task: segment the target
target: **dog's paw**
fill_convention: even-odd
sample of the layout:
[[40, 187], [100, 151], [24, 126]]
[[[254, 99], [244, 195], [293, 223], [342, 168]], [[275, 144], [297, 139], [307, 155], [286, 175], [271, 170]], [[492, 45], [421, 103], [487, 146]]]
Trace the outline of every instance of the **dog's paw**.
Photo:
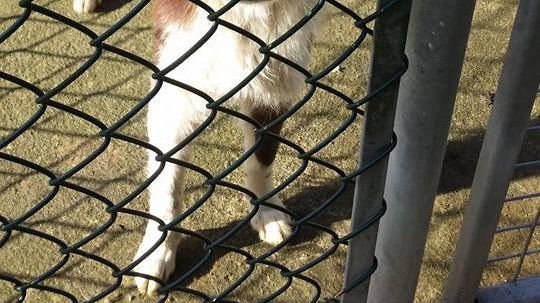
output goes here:
[[73, 8], [75, 12], [80, 13], [91, 13], [95, 11], [98, 6], [101, 2], [101, 0], [73, 0]]
[[[151, 254], [135, 267], [134, 271], [155, 277], [163, 281], [165, 281], [174, 269], [175, 263], [176, 248], [167, 247], [167, 245], [162, 244]], [[141, 294], [146, 295], [156, 295], [161, 285], [158, 282], [140, 277], [135, 277], [134, 280], [136, 286]], [[144, 240], [135, 256], [135, 260], [151, 248], [152, 243], [146, 245]]]
[[280, 211], [262, 205], [258, 212], [251, 221], [251, 225], [258, 233], [261, 240], [272, 245], [276, 245], [280, 243], [292, 233], [291, 222], [290, 216]]

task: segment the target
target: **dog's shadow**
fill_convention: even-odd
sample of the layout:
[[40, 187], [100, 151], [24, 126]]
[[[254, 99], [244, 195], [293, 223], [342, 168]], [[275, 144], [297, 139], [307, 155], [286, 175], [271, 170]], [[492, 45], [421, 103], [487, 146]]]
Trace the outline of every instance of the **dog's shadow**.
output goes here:
[[[193, 236], [185, 236], [181, 242], [178, 251], [175, 269], [168, 282], [175, 281], [191, 270], [207, 255], [208, 251], [204, 247], [203, 241]], [[308, 188], [284, 201], [285, 205], [296, 213], [301, 217], [305, 216], [334, 194], [339, 188], [333, 184], [331, 185], [323, 185]], [[330, 226], [332, 223], [348, 219], [351, 213], [354, 189], [354, 184], [348, 184], [343, 192], [336, 197], [331, 206], [319, 215], [315, 216], [312, 221], [325, 226]], [[223, 244], [237, 248], [244, 249], [256, 244], [265, 246], [267, 250], [273, 249], [270, 245], [261, 244], [257, 234], [247, 223], [233, 236]], [[224, 249], [216, 249], [212, 257], [192, 275], [183, 281], [177, 286], [186, 286], [198, 278], [202, 277], [210, 272], [215, 264], [231, 250]], [[319, 230], [302, 226], [301, 230], [287, 244], [290, 248], [303, 243], [307, 243], [323, 234]], [[213, 240], [217, 239], [240, 223], [240, 221], [234, 221], [223, 227], [196, 231], [206, 237]]]

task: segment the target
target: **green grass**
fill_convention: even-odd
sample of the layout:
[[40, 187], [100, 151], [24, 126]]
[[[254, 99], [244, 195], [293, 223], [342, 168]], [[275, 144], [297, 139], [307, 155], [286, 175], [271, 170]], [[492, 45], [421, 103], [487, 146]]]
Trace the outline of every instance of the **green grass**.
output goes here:
[[[435, 302], [440, 295], [452, 258], [454, 247], [490, 108], [484, 95], [495, 91], [517, 1], [478, 1], [454, 117], [442, 179], [436, 202], [416, 302]], [[93, 51], [87, 37], [44, 16], [33, 14], [28, 22], [0, 47], [0, 69], [29, 81], [44, 90], [50, 89], [79, 67]], [[149, 73], [138, 65], [114, 54], [105, 52], [102, 58], [77, 80], [53, 99], [58, 102], [69, 105], [96, 117], [109, 126], [127, 113], [149, 90]], [[96, 126], [56, 109], [48, 108], [37, 124], [5, 148], [4, 152], [28, 159], [60, 174], [78, 164], [102, 143]], [[145, 149], [114, 139], [107, 150], [88, 166], [71, 178], [70, 182], [95, 190], [117, 203], [131, 193], [145, 178]], [[54, 200], [25, 223], [35, 229], [49, 233], [72, 244], [103, 224], [108, 218], [102, 203], [72, 190], [62, 188]], [[319, 93], [285, 125], [284, 136], [308, 150], [337, 128], [348, 115], [338, 99], [327, 93]], [[27, 234], [14, 232], [10, 241], [0, 249], [0, 269], [25, 281], [37, 276], [61, 260], [55, 245]], [[22, 166], [0, 160], [0, 187], [1, 215], [11, 219], [19, 216], [45, 196], [49, 190], [46, 178]], [[222, 170], [241, 154], [241, 137], [234, 120], [219, 113], [215, 123], [198, 138], [193, 162], [214, 173]], [[248, 214], [241, 194], [225, 188], [218, 188], [211, 200], [193, 214], [183, 225], [215, 239]], [[108, 259], [122, 267], [130, 263], [141, 237], [145, 220], [121, 213], [110, 229], [82, 248]], [[45, 284], [65, 289], [84, 299], [114, 283], [108, 268], [96, 262], [73, 255], [65, 267]], [[320, 165], [310, 164], [305, 173], [281, 194], [287, 206], [301, 214], [307, 213], [336, 190], [337, 176]], [[187, 282], [186, 286], [214, 294], [226, 288], [246, 270], [239, 255], [227, 253], [219, 255]], [[34, 95], [0, 79], [0, 136], [5, 137], [35, 113]], [[320, 70], [352, 43], [355, 30], [350, 19], [336, 13], [316, 44], [311, 70]], [[370, 40], [342, 65], [342, 70], [333, 73], [324, 81], [354, 98], [366, 93]], [[152, 60], [151, 28], [149, 10], [145, 10], [106, 42]], [[295, 269], [330, 248], [328, 236], [306, 229], [295, 243], [271, 258]], [[249, 280], [230, 295], [233, 299], [251, 303], [276, 290], [286, 282], [275, 269], [259, 265]], [[360, 122], [358, 118], [351, 127], [317, 155], [350, 172], [355, 168]], [[323, 286], [322, 299], [339, 292], [346, 250], [341, 248], [327, 260], [307, 272]], [[82, 22], [100, 34], [128, 11], [135, 1], [116, 11], [93, 15], [78, 16], [71, 12], [69, 1], [35, 1]], [[316, 220], [343, 235], [348, 231], [353, 188], [348, 188], [342, 197]], [[187, 237], [179, 250], [177, 276], [202, 258], [202, 242]], [[293, 149], [281, 147], [276, 164], [276, 182], [282, 181], [300, 165]], [[531, 219], [535, 204], [531, 202], [507, 206], [502, 217], [504, 225]], [[314, 288], [296, 279], [289, 289], [275, 302], [302, 302], [313, 295]], [[258, 242], [253, 232], [247, 226], [231, 242], [255, 255], [269, 248]], [[111, 302], [152, 302], [156, 300], [136, 296], [130, 278], [123, 280], [121, 289], [106, 298]], [[510, 190], [512, 194], [537, 190], [540, 179], [538, 174], [520, 174]], [[0, 31], [4, 31], [21, 11], [14, 1], [0, 0]], [[500, 283], [511, 274], [512, 261], [502, 266], [488, 267], [482, 285]], [[187, 206], [204, 195], [203, 177], [189, 172]], [[145, 138], [144, 111], [135, 116], [120, 132], [141, 139]], [[516, 250], [524, 232], [496, 239], [493, 254]], [[33, 290], [28, 293], [27, 302], [63, 302], [61, 297]], [[540, 138], [531, 136], [522, 159], [537, 157]], [[0, 282], [0, 302], [12, 302], [14, 293], [9, 283]], [[540, 270], [537, 257], [526, 262], [525, 274], [538, 274]], [[135, 209], [146, 210], [147, 194], [143, 193], [129, 205]], [[228, 182], [241, 183], [243, 172], [238, 170], [226, 178]], [[354, 8], [363, 15], [373, 10], [371, 1]], [[176, 302], [189, 302], [197, 300], [183, 295], [174, 295]], [[532, 117], [538, 124], [540, 108], [537, 103]], [[533, 246], [539, 246], [540, 239], [536, 236]]]

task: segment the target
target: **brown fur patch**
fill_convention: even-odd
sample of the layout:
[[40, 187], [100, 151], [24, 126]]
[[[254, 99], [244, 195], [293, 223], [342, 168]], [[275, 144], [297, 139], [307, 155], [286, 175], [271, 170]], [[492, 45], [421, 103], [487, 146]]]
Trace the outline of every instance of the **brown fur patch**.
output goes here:
[[155, 43], [155, 53], [157, 53], [160, 47], [164, 42], [165, 37], [163, 31], [166, 25], [170, 24], [183, 25], [189, 24], [193, 19], [195, 15], [196, 5], [187, 0], [153, 0], [153, 15], [154, 23], [153, 23]]
[[[272, 164], [275, 159], [279, 145], [279, 141], [273, 137], [269, 136], [264, 136], [263, 140], [256, 150], [255, 155], [258, 161], [263, 165], [268, 166]], [[273, 109], [267, 108], [254, 107], [250, 109], [249, 116], [258, 121], [261, 125], [265, 126], [275, 119], [281, 115], [285, 111], [277, 111]], [[279, 134], [282, 128], [283, 123], [279, 123], [268, 130], [275, 134]]]

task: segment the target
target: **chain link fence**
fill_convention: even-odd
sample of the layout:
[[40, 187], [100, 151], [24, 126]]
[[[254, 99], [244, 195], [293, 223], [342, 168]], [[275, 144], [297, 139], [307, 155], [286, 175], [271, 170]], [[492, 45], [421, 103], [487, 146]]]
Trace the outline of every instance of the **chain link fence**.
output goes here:
[[[45, 17], [52, 23], [83, 35], [93, 51], [82, 63], [59, 82], [46, 89], [22, 75], [0, 69], [0, 78], [3, 82], [3, 98], [15, 91], [23, 91], [28, 97], [17, 101], [30, 108], [35, 101], [36, 110], [16, 127], [3, 126], [0, 153], [4, 192], [16, 187], [24, 178], [9, 184], [8, 179], [18, 175], [16, 167], [27, 171], [20, 176], [33, 176], [36, 183], [23, 188], [29, 201], [3, 201], [0, 213], [0, 257], [5, 261], [0, 272], [0, 295], [3, 302], [44, 301], [95, 302], [105, 298], [111, 300], [116, 292], [120, 292], [127, 277], [145, 277], [161, 284], [157, 303], [169, 300], [216, 302], [256, 301], [260, 302], [285, 301], [279, 298], [295, 283], [302, 283], [308, 297], [301, 302], [339, 301], [341, 296], [369, 279], [377, 265], [371, 252], [368, 271], [364, 271], [331, 296], [325, 289], [325, 272], [319, 272], [319, 278], [306, 273], [334, 255], [355, 238], [377, 223], [386, 211], [385, 202], [375, 201], [375, 210], [344, 234], [333, 231], [331, 222], [321, 223], [316, 219], [324, 216], [341, 199], [351, 200], [347, 193], [356, 178], [384, 161], [396, 144], [396, 136], [378, 138], [376, 152], [365, 154], [360, 167], [347, 171], [327, 157], [318, 157], [321, 151], [338, 141], [338, 137], [352, 128], [369, 110], [370, 101], [394, 103], [395, 99], [379, 100], [385, 94], [395, 95], [400, 76], [405, 72], [407, 65], [401, 46], [379, 47], [381, 56], [398, 52], [401, 56], [388, 60], [400, 64], [385, 68], [386, 79], [371, 82], [369, 90], [362, 96], [350, 96], [340, 89], [342, 83], [330, 84], [325, 80], [353, 55], [374, 32], [372, 25], [377, 18], [396, 14], [400, 1], [381, 1], [372, 14], [362, 17], [356, 11], [337, 0], [320, 0], [293, 26], [274, 41], [265, 41], [237, 25], [226, 21], [221, 17], [237, 5], [241, 0], [229, 1], [224, 7], [216, 9], [199, 0], [189, 0], [207, 12], [213, 26], [191, 49], [162, 71], [142, 56], [108, 41], [150, 4], [150, 0], [138, 1], [116, 22], [101, 33], [53, 9], [49, 4], [30, 0], [22, 0], [8, 18], [2, 19], [9, 24], [0, 34], [0, 50], [33, 16]], [[258, 67], [226, 94], [216, 99], [197, 88], [168, 77], [168, 73], [197, 51], [221, 27], [227, 28], [258, 44], [262, 59]], [[119, 222], [121, 217], [156, 222], [163, 235], [150, 250], [157, 248], [171, 232], [202, 245], [195, 255], [180, 257], [177, 266], [184, 268], [167, 281], [137, 273], [134, 269], [151, 251], [135, 261], [120, 264], [100, 253], [99, 246], [105, 234], [114, 230], [117, 238], [129, 230]], [[109, 55], [113, 55], [117, 63], [137, 66], [139, 73], [149, 72], [155, 83], [146, 95], [137, 99], [129, 110], [113, 121], [104, 121], [92, 111], [57, 99], [73, 84]], [[145, 141], [124, 131], [145, 109], [165, 83], [176, 86], [204, 99], [211, 113], [206, 121], [185, 140], [169, 151], [161, 150]], [[262, 125], [229, 105], [228, 101], [258, 75], [271, 60], [280, 61], [303, 75], [307, 88], [304, 95], [285, 112], [267, 125]], [[324, 8], [334, 8], [358, 33], [351, 44], [316, 73], [276, 53], [275, 48], [296, 33]], [[26, 156], [17, 142], [50, 116], [51, 112], [66, 115], [87, 125], [82, 132], [98, 141], [81, 160], [63, 171], [43, 165], [41, 159]], [[256, 144], [226, 164], [226, 168], [216, 172], [194, 163], [177, 160], [171, 156], [220, 122], [221, 117], [243, 120], [258, 126]], [[84, 185], [77, 177], [99, 159], [104, 158], [112, 145], [130, 146], [123, 152], [129, 154], [132, 148], [152, 152], [161, 164], [158, 170], [137, 184], [120, 199], [113, 199], [98, 188]], [[162, 171], [166, 162], [186, 169], [189, 175], [202, 179], [198, 188], [201, 194], [171, 222], [165, 222], [136, 206], [148, 187]], [[229, 178], [255, 151], [265, 137], [275, 138], [298, 162], [297, 168], [288, 172], [271, 192], [260, 198]], [[347, 113], [337, 127], [319, 138], [308, 148], [286, 136], [273, 133], [272, 126], [282, 122], [297, 119], [298, 113], [312, 101], [313, 96], [321, 92], [339, 101], [339, 110]], [[100, 219], [95, 228], [89, 230], [81, 237], [68, 241], [62, 235], [63, 225], [53, 231], [42, 228], [31, 220], [58, 205], [58, 197], [66, 191], [96, 202], [90, 212]], [[197, 212], [223, 191], [249, 196], [253, 209], [214, 235], [184, 227], [184, 222], [192, 217], [204, 221]], [[261, 206], [269, 206], [293, 217], [293, 233], [276, 247], [252, 250], [246, 244], [238, 245], [237, 237], [244, 237], [246, 227]], [[267, 203], [268, 198], [285, 191], [304, 175], [310, 165], [317, 165], [337, 176], [329, 194], [316, 197], [317, 203], [303, 208], [301, 213]], [[225, 271], [238, 267], [242, 272], [219, 285], [207, 285], [210, 290], [193, 288], [189, 285], [214, 263], [227, 254], [236, 256], [236, 261], [226, 266]], [[235, 291], [253, 282], [249, 279], [262, 267], [273, 270], [280, 281], [269, 283], [276, 287], [257, 298], [236, 296]], [[300, 259], [300, 265], [292, 268], [278, 256], [291, 253], [303, 241], [316, 241], [300, 234], [308, 229], [325, 241], [325, 249]], [[21, 245], [23, 254], [35, 254], [48, 265], [36, 275], [10, 270], [18, 261], [5, 254], [10, 245]], [[103, 269], [101, 276], [109, 276], [107, 282], [94, 291], [84, 291], [86, 268], [77, 269], [72, 260], [86, 260]], [[69, 267], [74, 270], [73, 279], [82, 278], [77, 283], [61, 285], [48, 282], [56, 278]], [[20, 237], [56, 248], [48, 253], [24, 249]], [[10, 210], [17, 203], [28, 205], [15, 215]], [[393, 115], [392, 105], [385, 105], [389, 115], [382, 123], [388, 124]], [[31, 198], [46, 185], [47, 190], [35, 201]], [[30, 39], [40, 39], [40, 32], [34, 32]], [[61, 124], [50, 135], [64, 130]], [[358, 87], [360, 81], [344, 85]], [[231, 213], [222, 208], [221, 217]], [[74, 208], [66, 208], [65, 213], [70, 215]], [[347, 160], [357, 158], [352, 154], [347, 154]], [[376, 75], [378, 62], [371, 68]], [[23, 66], [24, 74], [33, 69]], [[125, 250], [118, 249], [116, 253], [125, 254]], [[131, 242], [132, 249], [140, 244]], [[76, 224], [68, 219], [64, 224]], [[116, 242], [115, 236], [106, 241]]]

